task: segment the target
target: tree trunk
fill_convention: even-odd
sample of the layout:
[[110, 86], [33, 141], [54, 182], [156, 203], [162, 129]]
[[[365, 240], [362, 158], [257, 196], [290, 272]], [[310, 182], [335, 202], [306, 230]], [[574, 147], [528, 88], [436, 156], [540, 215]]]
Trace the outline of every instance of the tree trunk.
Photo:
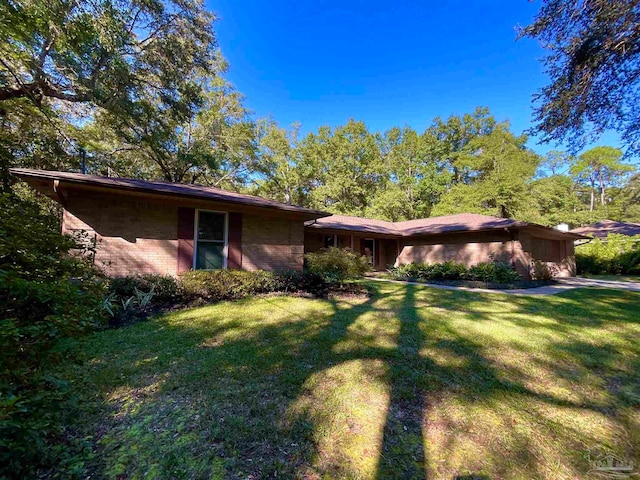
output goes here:
[[598, 175], [600, 190], [600, 196], [601, 204], [604, 208], [605, 202], [605, 184], [602, 169], [600, 169]]

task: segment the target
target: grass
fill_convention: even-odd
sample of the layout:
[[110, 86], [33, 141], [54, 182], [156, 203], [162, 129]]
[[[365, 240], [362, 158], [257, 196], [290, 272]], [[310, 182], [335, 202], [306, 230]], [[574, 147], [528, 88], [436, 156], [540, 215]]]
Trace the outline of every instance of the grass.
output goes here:
[[281, 297], [257, 298], [170, 313], [126, 328], [101, 332], [63, 346], [79, 352], [79, 359], [64, 362], [51, 370], [71, 383], [73, 398], [67, 406], [68, 441], [82, 440], [89, 446], [73, 465], [83, 478], [398, 478], [585, 479], [588, 451], [609, 451], [626, 458], [640, 460], [640, 293], [581, 289], [554, 296], [524, 297], [439, 290], [421, 286], [375, 283], [371, 297], [328, 300]]
[[636, 282], [640, 283], [640, 275], [605, 275], [585, 274], [579, 275], [584, 278], [588, 278], [600, 280], [615, 281], [632, 282]]

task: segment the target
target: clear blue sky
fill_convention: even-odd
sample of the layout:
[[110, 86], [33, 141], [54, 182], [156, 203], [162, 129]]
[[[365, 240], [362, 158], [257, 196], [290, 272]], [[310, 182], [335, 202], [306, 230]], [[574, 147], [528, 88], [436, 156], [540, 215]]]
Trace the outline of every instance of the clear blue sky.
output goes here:
[[[450, 0], [413, 2], [341, 1], [256, 1], [208, 0], [207, 6], [220, 16], [216, 29], [221, 50], [230, 63], [229, 79], [246, 97], [246, 105], [257, 117], [272, 116], [282, 127], [300, 121], [304, 133], [320, 126], [343, 124], [350, 118], [364, 121], [372, 131], [383, 131], [391, 127], [408, 125], [420, 131], [427, 127], [434, 117], [471, 112], [477, 105], [488, 106], [498, 120], [510, 120], [514, 133], [520, 133], [532, 125], [531, 95], [548, 81], [538, 60], [544, 53], [535, 41], [524, 39], [516, 42], [516, 26], [528, 24], [540, 7], [540, 1], [514, 0], [474, 1]], [[533, 137], [528, 144], [542, 154], [558, 146], [539, 145]], [[597, 143], [618, 146], [617, 135], [608, 133]]]

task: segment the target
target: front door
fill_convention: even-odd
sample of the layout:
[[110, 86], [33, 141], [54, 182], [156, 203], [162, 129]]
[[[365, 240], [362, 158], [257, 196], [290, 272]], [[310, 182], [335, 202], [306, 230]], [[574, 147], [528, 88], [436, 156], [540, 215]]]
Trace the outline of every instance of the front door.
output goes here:
[[362, 253], [368, 260], [371, 265], [375, 268], [375, 239], [363, 239], [362, 248]]

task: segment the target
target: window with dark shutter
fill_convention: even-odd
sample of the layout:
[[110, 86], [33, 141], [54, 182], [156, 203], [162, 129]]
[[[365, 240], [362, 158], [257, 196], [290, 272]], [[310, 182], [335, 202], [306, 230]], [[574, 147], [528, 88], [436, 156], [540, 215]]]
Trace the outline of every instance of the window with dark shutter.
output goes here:
[[227, 216], [225, 213], [205, 211], [198, 211], [196, 222], [196, 236], [195, 269], [205, 269], [210, 270], [226, 268], [227, 242]]

